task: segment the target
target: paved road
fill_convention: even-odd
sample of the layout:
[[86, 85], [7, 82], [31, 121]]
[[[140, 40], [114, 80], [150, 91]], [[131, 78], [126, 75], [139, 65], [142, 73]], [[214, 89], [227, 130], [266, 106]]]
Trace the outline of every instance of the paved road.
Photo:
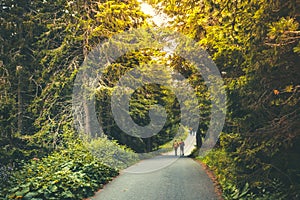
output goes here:
[[[206, 173], [198, 163], [191, 159], [186, 157], [176, 157], [173, 155], [162, 155], [149, 160], [142, 161], [122, 172], [120, 176], [107, 185], [98, 193], [90, 199], [97, 200], [217, 200], [218, 198], [214, 191], [214, 187], [212, 182], [208, 177]], [[144, 167], [148, 167], [146, 171]]]

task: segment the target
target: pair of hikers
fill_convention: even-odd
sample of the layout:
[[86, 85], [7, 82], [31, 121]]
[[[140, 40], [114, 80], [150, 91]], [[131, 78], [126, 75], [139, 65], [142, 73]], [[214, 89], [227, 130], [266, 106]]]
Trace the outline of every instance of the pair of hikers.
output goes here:
[[175, 156], [177, 156], [178, 146], [180, 149], [180, 156], [184, 156], [184, 148], [185, 144], [183, 140], [181, 139], [180, 143], [179, 141], [178, 143], [176, 139], [175, 142], [174, 140], [173, 147], [175, 151]]

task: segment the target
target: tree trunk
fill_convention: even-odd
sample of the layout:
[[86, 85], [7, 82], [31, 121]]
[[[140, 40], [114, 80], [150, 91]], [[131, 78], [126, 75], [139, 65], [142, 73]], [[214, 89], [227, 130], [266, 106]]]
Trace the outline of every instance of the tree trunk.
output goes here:
[[197, 148], [201, 148], [202, 144], [202, 135], [201, 130], [198, 129], [196, 133], [196, 144]]
[[89, 106], [87, 101], [89, 100], [85, 99], [85, 96], [83, 101], [84, 115], [84, 126], [85, 134], [89, 134], [87, 135], [92, 136], [91, 129], [90, 115], [90, 111]]
[[23, 124], [23, 110], [22, 93], [22, 84], [21, 79], [22, 67], [17, 65], [16, 70], [18, 77], [18, 86], [17, 93], [18, 103], [18, 107], [17, 124], [17, 132], [21, 134], [22, 134]]

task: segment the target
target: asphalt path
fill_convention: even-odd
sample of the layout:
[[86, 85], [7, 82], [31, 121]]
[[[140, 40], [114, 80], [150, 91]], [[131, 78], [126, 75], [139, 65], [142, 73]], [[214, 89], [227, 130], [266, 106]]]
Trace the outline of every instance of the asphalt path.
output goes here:
[[[121, 174], [97, 193], [94, 197], [89, 198], [95, 200], [217, 200], [218, 198], [215, 192], [213, 183], [199, 163], [190, 158], [184, 157], [176, 157], [172, 151], [171, 153], [155, 157], [155, 158], [144, 160], [136, 164], [121, 172]], [[194, 142], [194, 138], [190, 136], [186, 139], [187, 145], [185, 156], [191, 150], [188, 145]]]

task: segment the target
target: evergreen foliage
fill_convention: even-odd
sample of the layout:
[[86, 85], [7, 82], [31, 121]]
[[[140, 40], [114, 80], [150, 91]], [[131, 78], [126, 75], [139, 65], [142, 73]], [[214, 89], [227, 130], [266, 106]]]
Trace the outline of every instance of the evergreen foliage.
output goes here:
[[[137, 28], [150, 26], [146, 23], [147, 16], [141, 12], [138, 1], [108, 0], [95, 1], [41, 0], [37, 1], [17, 0], [2, 0], [0, 4], [0, 176], [0, 198], [49, 199], [81, 199], [89, 195], [119, 173], [112, 166], [122, 169], [139, 160], [135, 152], [152, 152], [173, 139], [180, 123], [180, 108], [179, 103], [171, 89], [158, 84], [146, 84], [135, 91], [130, 102], [129, 114], [138, 125], [145, 126], [150, 122], [149, 109], [154, 104], [161, 104], [167, 112], [167, 121], [160, 133], [150, 138], [140, 138], [127, 135], [116, 124], [112, 115], [110, 103], [112, 92], [121, 87], [116, 84], [122, 76], [134, 68], [147, 69], [144, 64], [166, 66], [183, 75], [194, 88], [199, 102], [200, 122], [197, 132], [197, 148], [201, 147], [203, 138], [209, 126], [211, 103], [212, 99], [201, 75], [194, 69], [193, 65], [177, 55], [168, 58], [158, 49], [142, 49], [122, 56], [108, 66], [95, 90], [97, 115], [107, 137], [92, 141], [88, 144], [81, 141], [74, 129], [74, 120], [72, 114], [72, 92], [75, 78], [84, 59], [93, 48], [113, 35]], [[146, 1], [173, 18], [170, 27], [192, 38], [209, 53], [221, 72], [224, 80], [228, 99], [226, 124], [217, 147], [206, 156], [200, 158], [214, 170], [223, 188], [225, 199], [299, 199], [300, 183], [300, 131], [300, 84], [299, 80], [300, 74], [300, 9], [298, 0], [250, 0], [246, 1], [212, 0], [149, 0]], [[157, 76], [168, 76], [167, 69], [157, 67]], [[88, 97], [82, 101], [86, 103]]]
[[[170, 26], [193, 38], [208, 51], [222, 73], [227, 88], [228, 106], [226, 125], [223, 130], [227, 142], [221, 145], [220, 149], [210, 153], [206, 161], [213, 167], [218, 175], [224, 178], [238, 190], [242, 191], [247, 183], [247, 194], [253, 193], [255, 197], [244, 197], [248, 199], [299, 199], [299, 169], [300, 164], [299, 147], [300, 136], [299, 127], [299, 77], [300, 73], [299, 66], [299, 33], [299, 2], [292, 0], [287, 1], [275, 0], [269, 1], [261, 0], [239, 1], [206, 0], [200, 1], [186, 1], [151, 0], [147, 1], [174, 18]], [[225, 194], [229, 186], [221, 180]], [[236, 199], [242, 199], [237, 194]], [[227, 198], [233, 200], [233, 196]], [[225, 155], [229, 157], [225, 159]], [[228, 171], [232, 172], [233, 176]]]

